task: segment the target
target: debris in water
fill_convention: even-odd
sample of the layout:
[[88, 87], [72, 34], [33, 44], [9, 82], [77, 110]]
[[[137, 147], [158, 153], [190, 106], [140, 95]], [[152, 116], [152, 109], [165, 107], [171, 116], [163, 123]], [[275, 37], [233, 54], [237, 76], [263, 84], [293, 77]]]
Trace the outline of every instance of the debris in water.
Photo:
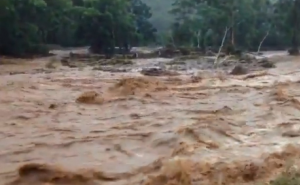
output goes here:
[[85, 92], [80, 95], [76, 100], [77, 103], [90, 104], [100, 104], [104, 102], [103, 98], [96, 92], [94, 91], [87, 91], [89, 92]]
[[239, 64], [237, 65], [236, 65], [230, 73], [232, 75], [244, 75], [248, 73], [248, 70], [241, 65]]

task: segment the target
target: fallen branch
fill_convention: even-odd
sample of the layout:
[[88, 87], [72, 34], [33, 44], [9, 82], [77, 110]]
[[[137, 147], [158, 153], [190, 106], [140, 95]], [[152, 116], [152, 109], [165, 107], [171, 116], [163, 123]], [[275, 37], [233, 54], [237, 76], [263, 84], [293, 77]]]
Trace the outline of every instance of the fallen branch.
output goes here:
[[219, 56], [223, 47], [227, 34], [227, 33], [230, 28], [226, 27], [224, 35], [222, 40], [221, 47], [220, 45], [218, 53], [214, 62], [214, 65], [216, 65], [219, 58]]
[[257, 56], [259, 54], [262, 44], [269, 34], [269, 30], [265, 35], [261, 42], [260, 42], [257, 52]]

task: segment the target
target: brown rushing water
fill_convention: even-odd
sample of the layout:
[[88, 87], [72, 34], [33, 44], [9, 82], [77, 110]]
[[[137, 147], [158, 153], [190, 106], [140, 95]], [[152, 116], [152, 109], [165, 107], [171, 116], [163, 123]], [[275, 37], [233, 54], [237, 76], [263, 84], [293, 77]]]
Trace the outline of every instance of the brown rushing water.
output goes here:
[[[45, 62], [39, 61], [2, 65], [0, 71], [0, 118], [1, 122], [0, 133], [1, 140], [0, 173], [1, 184], [20, 185], [61, 184], [68, 185], [105, 184], [114, 185], [145, 184], [150, 185], [180, 184], [184, 185], [204, 183], [213, 184], [236, 184], [265, 181], [271, 178], [283, 168], [286, 161], [296, 158], [300, 153], [298, 146], [300, 133], [299, 129], [300, 111], [300, 59], [295, 58], [277, 64], [277, 68], [244, 76], [211, 75], [208, 71], [199, 80], [193, 80], [188, 76], [183, 75], [175, 77], [146, 78], [136, 73], [110, 73], [85, 69], [81, 70], [64, 68], [56, 69], [51, 73], [37, 73], [35, 69], [43, 68]], [[8, 71], [22, 71], [26, 74], [7, 75]], [[78, 98], [82, 95], [94, 94], [93, 98]], [[95, 92], [100, 94], [95, 98]]]

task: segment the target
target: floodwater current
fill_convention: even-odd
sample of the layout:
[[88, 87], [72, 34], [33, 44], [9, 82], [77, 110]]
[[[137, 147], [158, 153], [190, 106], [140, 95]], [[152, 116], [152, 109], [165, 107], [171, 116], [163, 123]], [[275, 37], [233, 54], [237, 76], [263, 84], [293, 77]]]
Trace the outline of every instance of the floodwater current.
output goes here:
[[[37, 72], [45, 66], [45, 61], [19, 62], [1, 65], [0, 77], [0, 147], [0, 180], [1, 184], [16, 185], [84, 185], [88, 184], [97, 185], [133, 185], [218, 184], [243, 184], [268, 181], [281, 171], [289, 160], [296, 160], [300, 153], [299, 143], [300, 131], [300, 58], [288, 58], [276, 63], [276, 68], [239, 76], [233, 76], [225, 74], [216, 74], [209, 71], [199, 72], [197, 78], [184, 74], [172, 77], [146, 77], [136, 72], [122, 73], [113, 73], [84, 69], [58, 67], [47, 73]], [[8, 73], [16, 71], [13, 75]]]

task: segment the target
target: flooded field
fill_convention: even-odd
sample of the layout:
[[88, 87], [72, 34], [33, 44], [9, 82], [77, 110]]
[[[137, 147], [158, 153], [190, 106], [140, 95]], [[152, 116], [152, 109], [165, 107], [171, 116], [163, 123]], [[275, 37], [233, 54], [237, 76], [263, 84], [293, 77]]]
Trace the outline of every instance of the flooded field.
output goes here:
[[[286, 162], [292, 161], [297, 166], [300, 152], [299, 142], [300, 132], [300, 58], [284, 57], [276, 63], [276, 68], [235, 76], [220, 72], [200, 71], [195, 76], [185, 73], [176, 76], [146, 77], [136, 72], [114, 73], [92, 70], [88, 68], [70, 68], [58, 66], [45, 73], [47, 61], [38, 59], [30, 62], [18, 61], [0, 66], [0, 135], [1, 139], [0, 168], [0, 184], [17, 185], [104, 185], [177, 185], [206, 184], [247, 184], [269, 181], [285, 168]], [[142, 61], [138, 61], [136, 65], [141, 65]]]

